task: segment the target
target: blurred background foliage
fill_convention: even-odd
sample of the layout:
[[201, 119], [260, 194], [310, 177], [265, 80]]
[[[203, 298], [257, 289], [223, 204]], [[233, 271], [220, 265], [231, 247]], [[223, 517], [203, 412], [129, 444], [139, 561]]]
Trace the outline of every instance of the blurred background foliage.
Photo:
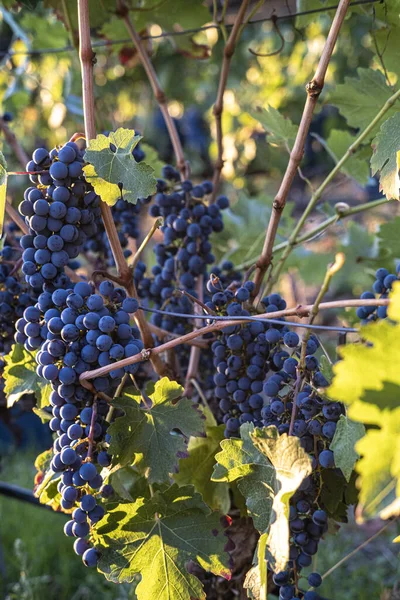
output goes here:
[[[229, 74], [223, 112], [224, 150], [223, 188], [231, 199], [231, 209], [227, 211], [225, 231], [214, 238], [214, 251], [219, 261], [228, 258], [238, 265], [250, 265], [261, 250], [273, 199], [288, 161], [288, 149], [266, 133], [257, 110], [272, 107], [298, 125], [305, 100], [305, 84], [313, 77], [334, 13], [328, 0], [266, 0], [266, 12], [253, 15], [260, 22], [247, 24], [237, 46]], [[20, 1], [4, 0], [0, 8], [0, 115], [13, 120], [6, 122], [28, 155], [35, 147], [59, 145], [84, 128], [79, 58], [77, 52], [76, 0]], [[285, 241], [315, 190], [355, 138], [362, 125], [357, 119], [357, 102], [371, 119], [398, 85], [399, 68], [400, 0], [355, 4], [350, 9], [337, 44], [307, 140], [301, 171], [294, 181], [276, 242]], [[199, 0], [143, 0], [135, 5], [151, 10], [131, 13], [140, 32], [151, 37], [145, 43], [169, 102], [195, 180], [211, 178], [217, 153], [213, 113], [224, 47], [224, 31], [211, 27], [190, 35], [156, 37], [183, 29], [196, 29], [211, 22], [220, 9], [218, 0], [203, 3]], [[0, 497], [0, 521], [9, 525], [0, 529], [0, 595], [20, 599], [52, 598], [76, 600], [95, 597], [120, 600], [132, 593], [120, 585], [117, 589], [84, 570], [75, 559], [57, 521], [64, 518]], [[357, 296], [372, 284], [377, 266], [393, 267], [394, 260], [400, 257], [400, 248], [392, 250], [389, 241], [397, 238], [396, 225], [400, 223], [397, 201], [343, 220], [293, 251], [278, 286], [290, 305], [312, 301], [329, 263], [337, 251], [344, 250], [347, 262], [336, 277], [329, 293], [331, 298]], [[142, 67], [120, 19], [115, 14], [115, 0], [91, 0], [92, 38], [97, 56], [94, 68], [97, 132], [106, 132], [122, 127], [138, 130], [163, 162], [173, 162], [172, 149], [163, 120]], [[371, 177], [369, 162], [372, 152], [370, 140], [326, 188], [316, 209], [306, 224], [305, 233], [335, 213], [334, 204], [341, 202], [353, 207], [382, 197], [378, 177]], [[374, 563], [374, 579], [362, 554], [344, 579], [342, 592], [328, 583], [322, 590], [328, 597], [357, 599], [386, 598], [384, 588], [393, 586], [393, 552], [386, 549]], [[26, 416], [15, 407], [6, 426], [0, 422], [0, 448], [3, 454], [22, 443], [38, 452], [48, 447], [50, 438], [43, 436], [38, 419], [25, 424]], [[8, 460], [1, 478], [31, 488], [33, 456], [28, 452], [26, 459]], [[348, 529], [348, 535], [323, 544], [319, 568], [323, 571], [352, 546], [354, 532]], [[27, 182], [25, 177], [9, 177], [9, 192], [16, 206]], [[12, 149], [0, 135], [0, 147], [11, 169], [21, 170]], [[353, 310], [341, 314], [340, 322], [352, 325], [355, 319]], [[365, 81], [372, 70], [382, 97]], [[297, 12], [304, 15], [263, 21], [270, 14], [286, 15]], [[334, 357], [337, 338], [327, 340], [327, 350]], [[239, 3], [232, 0], [228, 23]], [[24, 540], [13, 549], [15, 537]], [[143, 222], [143, 234], [150, 228]], [[27, 444], [26, 430], [32, 433]]]

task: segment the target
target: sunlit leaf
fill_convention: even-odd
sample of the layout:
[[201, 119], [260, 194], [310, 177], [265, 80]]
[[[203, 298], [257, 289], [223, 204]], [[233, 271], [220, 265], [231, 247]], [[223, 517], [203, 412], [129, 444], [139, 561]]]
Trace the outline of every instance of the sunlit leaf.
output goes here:
[[132, 152], [142, 138], [132, 130], [119, 128], [116, 132], [112, 132], [107, 136], [100, 134], [94, 140], [90, 140], [85, 153], [85, 159], [89, 164], [84, 167], [86, 178], [105, 202], [111, 206], [115, 204], [121, 197], [128, 202], [135, 204], [139, 198], [146, 197], [153, 194], [156, 190], [156, 180], [154, 176], [154, 169], [143, 161], [137, 163], [134, 158]]
[[114, 401], [112, 405], [124, 412], [124, 416], [116, 418], [107, 431], [111, 436], [110, 453], [113, 457], [113, 466], [118, 467], [135, 464], [141, 471], [148, 471], [148, 478], [150, 483], [167, 481], [170, 474], [177, 468], [180, 455], [186, 452], [188, 438], [192, 435], [200, 434], [204, 428], [203, 420], [199, 411], [193, 407], [192, 401], [186, 398], [182, 398], [183, 388], [178, 384], [165, 377], [154, 384], [150, 383], [147, 387], [146, 392], [150, 408], [144, 405], [139, 391], [125, 392], [123, 396]]
[[150, 499], [139, 498], [134, 503], [121, 503], [113, 506], [94, 532], [94, 541], [101, 553], [98, 569], [110, 580], [116, 583], [132, 582], [138, 574], [142, 578], [136, 589], [137, 600], [171, 600], [176, 597], [182, 600], [198, 600], [206, 598], [201, 582], [194, 576], [187, 572], [187, 563], [191, 560], [197, 561], [205, 570], [229, 579], [228, 555], [223, 551], [227, 540], [223, 534], [218, 513], [212, 513], [192, 486], [179, 487], [175, 484], [162, 493], [157, 490]]
[[371, 169], [373, 175], [380, 173], [379, 181], [380, 183], [380, 189], [388, 199], [399, 199], [399, 189], [397, 159], [397, 154], [400, 149], [400, 111], [383, 123], [378, 134], [374, 139], [372, 143], [374, 150], [371, 160]]

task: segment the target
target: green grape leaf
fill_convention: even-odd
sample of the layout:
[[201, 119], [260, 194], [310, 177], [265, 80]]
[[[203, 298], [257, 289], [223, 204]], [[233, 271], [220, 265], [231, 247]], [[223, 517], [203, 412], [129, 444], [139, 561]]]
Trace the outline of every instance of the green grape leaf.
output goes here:
[[101, 552], [98, 568], [109, 580], [116, 583], [131, 582], [140, 574], [141, 579], [135, 591], [139, 600], [170, 600], [174, 598], [181, 600], [206, 599], [201, 581], [187, 572], [186, 565], [191, 560], [197, 561], [202, 568], [224, 578], [229, 579], [228, 555], [224, 551], [226, 539], [221, 528], [219, 513], [212, 513], [192, 486], [180, 487], [175, 484], [163, 492], [156, 491], [150, 499], [139, 498], [134, 503], [122, 503], [114, 505], [94, 531], [94, 542]]
[[[64, 23], [65, 27], [69, 30], [69, 22], [71, 25], [74, 33], [78, 33], [78, 6], [76, 0], [66, 0], [63, 3], [58, 0], [45, 0], [44, 5], [48, 8], [52, 8], [59, 19]], [[90, 17], [90, 25], [93, 29], [99, 27], [110, 20], [110, 15], [115, 13], [116, 7], [115, 0], [88, 0]], [[68, 12], [68, 20], [64, 11], [64, 10]], [[125, 31], [125, 38], [126, 36], [126, 29]]]
[[201, 413], [193, 407], [191, 400], [181, 397], [184, 389], [178, 384], [165, 377], [154, 384], [148, 384], [146, 391], [147, 396], [151, 403], [151, 409], [141, 405], [143, 399], [139, 391], [127, 392], [113, 402], [113, 406], [123, 411], [125, 415], [116, 419], [110, 426], [108, 431], [111, 436], [110, 453], [113, 457], [113, 467], [117, 468], [134, 464], [142, 471], [148, 471], [148, 477], [149, 483], [167, 481], [171, 472], [177, 467], [179, 454], [186, 452], [187, 442], [185, 438], [202, 433], [204, 426]]
[[330, 445], [330, 449], [334, 454], [336, 467], [340, 469], [345, 477], [346, 481], [349, 482], [356, 463], [360, 455], [355, 450], [356, 443], [365, 435], [365, 426], [361, 423], [355, 422], [343, 415], [341, 415], [337, 425], [333, 439]]
[[[400, 486], [398, 480], [400, 476], [400, 412], [398, 399], [400, 392], [400, 376], [396, 367], [396, 354], [399, 348], [398, 341], [400, 337], [400, 283], [395, 283], [390, 297], [391, 301], [388, 311], [390, 320], [379, 321], [361, 328], [361, 336], [368, 344], [349, 344], [340, 349], [341, 360], [334, 367], [334, 379], [327, 391], [330, 398], [347, 403], [349, 419], [373, 426], [356, 444], [355, 452], [362, 457], [356, 464], [356, 470], [359, 475], [360, 502], [364, 507], [364, 514], [369, 517], [373, 516], [391, 501], [390, 495], [396, 487], [400, 494]], [[388, 360], [388, 347], [390, 351], [390, 360]]]
[[43, 14], [35, 13], [31, 11], [24, 11], [21, 18], [20, 25], [25, 32], [29, 32], [31, 40], [31, 46], [32, 50], [52, 48], [58, 48], [68, 44], [68, 34], [62, 23], [56, 20], [54, 16], [47, 18], [43, 18]]
[[[356, 154], [351, 155], [341, 169], [346, 175], [353, 178], [362, 185], [366, 185], [370, 176], [370, 170], [366, 156], [360, 157], [361, 152], [357, 152]], [[332, 130], [330, 133], [326, 143], [328, 151], [336, 162], [345, 154], [351, 144], [354, 142], [355, 138], [349, 131], [337, 130]], [[370, 155], [370, 150], [368, 149], [368, 155]]]
[[164, 162], [160, 160], [159, 156], [156, 150], [150, 145], [145, 143], [141, 143], [141, 148], [145, 154], [145, 159], [147, 163], [151, 165], [154, 170], [154, 176], [157, 178], [162, 178], [162, 169], [164, 165]]
[[179, 471], [173, 478], [179, 485], [188, 484], [193, 484], [198, 492], [202, 495], [204, 501], [214, 510], [219, 510], [225, 514], [229, 511], [230, 506], [229, 487], [226, 483], [210, 481], [215, 461], [215, 455], [220, 448], [220, 443], [224, 438], [224, 425], [218, 426], [206, 426], [206, 437], [191, 437], [188, 446], [189, 457], [179, 460]]
[[7, 406], [10, 407], [24, 395], [34, 393], [36, 397], [38, 408], [43, 408], [49, 404], [49, 386], [46, 380], [38, 376], [36, 372], [36, 363], [34, 355], [26, 351], [21, 344], [14, 344], [9, 354], [4, 357], [5, 364], [3, 377], [5, 381], [5, 385], [4, 392], [7, 398]]
[[137, 163], [132, 154], [133, 150], [143, 137], [135, 134], [134, 130], [120, 128], [106, 136], [100, 133], [94, 140], [90, 140], [85, 153], [85, 159], [89, 164], [84, 167], [86, 178], [93, 186], [96, 191], [108, 205], [113, 206], [121, 197], [128, 202], [136, 204], [138, 198], [150, 196], [156, 191], [156, 181], [153, 168], [144, 162]]
[[[154, 0], [143, 0], [141, 4], [141, 10], [130, 12], [130, 16], [137, 30], [145, 29], [148, 25], [155, 24], [159, 24], [163, 31], [175, 31], [177, 24], [182, 29], [190, 29], [200, 27], [211, 20], [210, 13], [205, 5], [199, 0], [189, 3], [185, 0], [165, 0], [162, 2], [154, 2]], [[110, 40], [127, 38], [127, 32], [126, 27], [122, 19], [118, 17], [113, 17], [106, 20], [100, 32]]]
[[395, 217], [390, 219], [390, 221], [385, 222], [380, 225], [377, 235], [381, 251], [389, 251], [391, 255], [396, 258], [400, 258], [400, 237], [398, 233], [400, 229], [400, 217]]
[[324, 355], [322, 355], [320, 361], [320, 365], [319, 367], [321, 372], [325, 378], [329, 383], [332, 381], [333, 374], [333, 370], [332, 365], [329, 361], [327, 357]]
[[[345, 83], [337, 85], [335, 89], [329, 96], [329, 103], [335, 105], [351, 127], [358, 128], [363, 130], [369, 125], [385, 102], [390, 98], [393, 93], [392, 89], [388, 86], [384, 76], [380, 71], [371, 69], [359, 68], [357, 71], [358, 77], [345, 77]], [[397, 109], [395, 105], [386, 114], [390, 116], [396, 113]], [[379, 128], [379, 123], [370, 133], [370, 140]]]
[[250, 111], [249, 114], [262, 125], [269, 134], [267, 141], [272, 144], [292, 147], [297, 133], [297, 128], [290, 119], [285, 117], [277, 110], [268, 104], [266, 108], [259, 108], [255, 111]]
[[6, 161], [2, 152], [0, 152], [0, 239], [3, 234], [3, 230], [5, 214], [6, 203], [7, 181], [7, 165]]
[[[383, 320], [361, 328], [361, 336], [370, 345], [358, 344], [350, 344], [340, 348], [341, 359], [334, 367], [334, 378], [332, 384], [327, 390], [328, 396], [349, 405], [349, 416], [356, 421], [364, 422], [374, 422], [374, 404], [379, 409], [397, 409], [400, 390], [400, 374], [395, 357], [399, 347], [400, 325]], [[389, 314], [393, 320], [400, 321], [400, 283], [395, 283], [391, 294], [392, 302], [389, 308]], [[389, 347], [391, 356], [389, 361], [386, 354]], [[369, 408], [367, 404], [371, 405], [371, 417], [368, 417]], [[382, 393], [385, 386], [386, 394]]]
[[397, 160], [397, 154], [400, 149], [400, 112], [397, 113], [385, 121], [382, 125], [379, 132], [374, 139], [372, 143], [374, 150], [371, 160], [371, 170], [373, 175], [380, 173], [379, 182], [379, 188], [385, 195], [389, 199], [395, 199], [399, 200], [399, 186]]
[[53, 457], [53, 451], [51, 447], [37, 456], [34, 465], [37, 471], [35, 478], [34, 495], [39, 499], [40, 503], [50, 506], [55, 510], [62, 510], [60, 505], [61, 495], [57, 488], [58, 483], [60, 479], [60, 474], [54, 473], [50, 467], [50, 464]]
[[342, 503], [346, 486], [346, 482], [341, 474], [336, 469], [323, 469], [321, 472], [321, 483], [320, 496], [321, 502], [331, 518], [336, 518], [339, 505]]
[[255, 526], [261, 533], [268, 532], [267, 555], [275, 571], [284, 570], [289, 554], [289, 536], [288, 515], [290, 498], [302, 482], [311, 472], [311, 461], [301, 446], [298, 438], [284, 434], [280, 436], [275, 426], [255, 430], [253, 424], [243, 424], [240, 429], [242, 439], [228, 439], [221, 443], [222, 451], [216, 455], [217, 464], [212, 477], [213, 481], [224, 481], [229, 482], [239, 479], [238, 488], [246, 500], [246, 504]]
[[356, 468], [359, 475], [358, 485], [360, 490], [359, 499], [360, 503], [363, 507], [363, 513], [365, 517], [374, 517], [392, 501], [391, 493], [397, 489], [397, 496], [400, 496], [400, 463], [399, 459], [400, 453], [400, 409], [392, 411], [383, 410], [380, 414], [379, 429], [369, 429], [366, 434], [357, 444], [357, 451], [361, 456]]

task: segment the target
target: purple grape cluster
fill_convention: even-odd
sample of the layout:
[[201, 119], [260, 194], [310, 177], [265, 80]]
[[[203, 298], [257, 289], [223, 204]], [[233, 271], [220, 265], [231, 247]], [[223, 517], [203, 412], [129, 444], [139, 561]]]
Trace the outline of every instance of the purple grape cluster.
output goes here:
[[30, 288], [26, 283], [19, 280], [18, 271], [14, 272], [14, 268], [21, 255], [20, 249], [7, 244], [5, 244], [0, 252], [0, 354], [5, 354], [10, 351], [14, 339], [15, 327], [16, 321], [22, 316], [25, 309], [36, 301], [36, 297]]
[[[193, 185], [191, 181], [179, 182], [179, 174], [172, 166], [168, 165], [163, 168], [164, 179], [157, 181], [157, 191], [154, 204], [150, 206], [149, 213], [152, 217], [164, 217], [164, 224], [161, 228], [163, 236], [163, 242], [156, 245], [154, 249], [157, 263], [152, 270], [152, 277], [145, 276], [145, 264], [139, 263], [136, 268], [135, 274], [140, 296], [152, 304], [154, 308], [173, 313], [193, 314], [193, 302], [187, 297], [176, 291], [183, 290], [197, 297], [196, 284], [200, 275], [207, 278], [207, 267], [215, 262], [215, 258], [211, 251], [212, 247], [209, 239], [212, 233], [222, 231], [223, 225], [221, 211], [229, 207], [229, 199], [225, 196], [219, 196], [215, 204], [209, 206], [205, 200], [212, 193], [213, 187], [211, 182], [206, 181], [198, 185]], [[187, 332], [193, 326], [189, 320], [167, 315], [154, 314], [151, 318], [152, 323], [168, 331], [181, 335]]]
[[[359, 297], [362, 299], [366, 299], [387, 298], [392, 288], [393, 283], [399, 279], [400, 267], [400, 262], [396, 268], [396, 274], [391, 273], [385, 268], [379, 268], [375, 274], [375, 280], [372, 287], [372, 291], [366, 291]], [[356, 312], [358, 318], [364, 323], [365, 323], [379, 319], [385, 319], [387, 316], [387, 306], [364, 306], [358, 308]]]
[[56, 435], [51, 469], [62, 477], [57, 488], [61, 494], [61, 505], [64, 510], [75, 508], [71, 520], [65, 525], [65, 534], [76, 537], [74, 548], [88, 567], [97, 564], [97, 551], [91, 547], [86, 539], [90, 531], [90, 525], [99, 521], [104, 516], [104, 509], [98, 501], [113, 494], [112, 488], [104, 483], [99, 470], [110, 465], [111, 458], [107, 451], [109, 441], [107, 416], [109, 407], [101, 392], [112, 396], [126, 373], [134, 374], [139, 365], [130, 365], [124, 368], [117, 368], [105, 375], [92, 380], [94, 391], [87, 389], [80, 384], [79, 377], [84, 371], [93, 370], [139, 353], [144, 348], [138, 330], [130, 325], [130, 315], [139, 308], [136, 299], [128, 297], [122, 288], [117, 288], [109, 281], [103, 281], [99, 287], [100, 293], [95, 293], [91, 285], [85, 282], [79, 282], [70, 290], [59, 289], [51, 293], [47, 291], [41, 293], [36, 304], [25, 309], [23, 316], [17, 323], [16, 341], [24, 344], [28, 350], [40, 348], [36, 355], [37, 373], [51, 384], [52, 390], [50, 398], [53, 417], [48, 425]]
[[24, 194], [24, 199], [19, 206], [19, 210], [29, 228], [29, 233], [21, 237], [20, 243], [24, 251], [22, 270], [30, 286], [36, 290], [52, 291], [70, 286], [70, 282], [64, 271], [69, 262], [77, 257], [88, 239], [96, 233], [97, 227], [96, 222], [100, 216], [100, 200], [90, 184], [86, 182], [83, 172], [83, 151], [75, 142], [69, 142], [59, 149], [55, 148], [49, 152], [43, 148], [36, 149], [27, 165], [27, 171], [31, 172], [30, 179], [35, 185], [28, 188]]

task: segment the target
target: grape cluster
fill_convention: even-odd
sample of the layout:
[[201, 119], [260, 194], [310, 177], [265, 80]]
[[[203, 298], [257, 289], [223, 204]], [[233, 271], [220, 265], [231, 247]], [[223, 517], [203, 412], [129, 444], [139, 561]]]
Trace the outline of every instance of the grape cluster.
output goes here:
[[[149, 214], [153, 217], [164, 217], [164, 223], [162, 227], [163, 241], [154, 247], [157, 263], [152, 270], [153, 277], [145, 277], [145, 264], [139, 263], [136, 268], [135, 274], [140, 296], [150, 302], [157, 309], [161, 309], [173, 313], [193, 314], [193, 302], [186, 296], [176, 292], [177, 288], [197, 297], [196, 284], [199, 276], [207, 276], [207, 266], [214, 263], [215, 258], [211, 251], [210, 235], [223, 229], [221, 210], [228, 208], [230, 202], [226, 196], [219, 196], [215, 204], [208, 205], [205, 200], [213, 189], [211, 182], [206, 181], [198, 185], [193, 185], [191, 181], [179, 182], [179, 174], [171, 165], [166, 165], [163, 170], [164, 180], [158, 180], [155, 202], [149, 209]], [[152, 323], [168, 331], [181, 335], [191, 328], [191, 321], [173, 316], [154, 314], [151, 319]]]
[[[307, 342], [304, 369], [300, 367], [301, 346], [300, 337], [294, 332], [281, 330], [274, 328], [267, 330], [266, 336], [276, 357], [275, 364], [279, 371], [268, 375], [263, 388], [264, 394], [267, 398], [262, 411], [262, 424], [266, 426], [275, 425], [280, 434], [289, 433], [291, 418], [295, 415], [293, 435], [299, 437], [301, 445], [311, 458], [312, 464], [312, 474], [305, 479], [290, 500], [289, 528], [290, 532], [290, 560], [287, 571], [274, 575], [274, 582], [280, 586], [280, 598], [295, 599], [295, 566], [297, 572], [312, 564], [312, 556], [316, 554], [321, 537], [327, 530], [328, 515], [320, 497], [321, 483], [324, 471], [328, 469], [335, 469], [334, 454], [329, 448], [337, 427], [337, 423], [344, 411], [343, 406], [339, 403], [325, 400], [318, 392], [318, 388], [324, 388], [329, 384], [319, 368], [319, 362], [315, 354], [320, 346], [317, 338], [311, 335]], [[317, 572], [309, 575], [309, 584], [314, 587], [318, 587], [322, 580]], [[308, 592], [302, 597], [306, 600], [317, 600], [320, 596], [315, 592]], [[297, 386], [301, 375], [301, 387]], [[341, 471], [337, 470], [338, 475], [342, 477]]]
[[15, 322], [22, 316], [25, 309], [36, 301], [34, 295], [25, 282], [20, 282], [17, 273], [13, 271], [20, 255], [19, 249], [9, 245], [4, 245], [0, 253], [0, 354], [6, 354], [11, 350], [11, 346], [13, 342], [15, 330]]
[[83, 172], [83, 152], [75, 142], [69, 142], [59, 149], [54, 148], [50, 153], [44, 148], [36, 149], [26, 167], [30, 173], [30, 181], [36, 185], [27, 189], [24, 194], [24, 199], [19, 206], [19, 210], [29, 228], [29, 233], [21, 237], [20, 243], [24, 251], [22, 270], [30, 286], [36, 290], [52, 291], [56, 289], [69, 287], [70, 283], [64, 271], [69, 262], [77, 257], [88, 238], [94, 235], [97, 229], [96, 222], [100, 216], [100, 200], [90, 184], [86, 182]]
[[[375, 280], [372, 287], [372, 291], [366, 291], [359, 297], [362, 299], [366, 299], [387, 298], [392, 288], [393, 283], [399, 279], [400, 267], [400, 262], [396, 268], [396, 274], [391, 273], [385, 268], [379, 268], [375, 274]], [[364, 306], [358, 308], [356, 312], [358, 318], [364, 323], [365, 323], [379, 319], [385, 319], [387, 316], [387, 306]]]
[[112, 462], [107, 450], [108, 446], [107, 426], [108, 402], [97, 393], [113, 394], [126, 373], [134, 374], [139, 366], [131, 365], [113, 370], [107, 375], [93, 379], [94, 392], [79, 384], [79, 376], [85, 371], [95, 369], [137, 354], [144, 348], [138, 330], [130, 325], [130, 315], [139, 308], [136, 299], [128, 297], [123, 289], [117, 288], [110, 281], [103, 281], [99, 287], [99, 294], [93, 292], [92, 286], [85, 282], [79, 282], [70, 290], [59, 289], [51, 293], [47, 291], [41, 293], [36, 304], [27, 308], [17, 323], [16, 341], [24, 342], [27, 349], [40, 348], [36, 356], [38, 375], [50, 382], [52, 389], [50, 400], [53, 417], [50, 422], [50, 428], [56, 435], [51, 470], [62, 475], [58, 488], [61, 495], [61, 505], [64, 510], [74, 509], [71, 520], [65, 525], [65, 534], [77, 537], [73, 548], [87, 566], [94, 566], [97, 562], [97, 552], [86, 539], [90, 532], [90, 525], [100, 521], [105, 511], [99, 502], [99, 498], [106, 498], [114, 492], [109, 485], [103, 485], [103, 480], [98, 471]]

